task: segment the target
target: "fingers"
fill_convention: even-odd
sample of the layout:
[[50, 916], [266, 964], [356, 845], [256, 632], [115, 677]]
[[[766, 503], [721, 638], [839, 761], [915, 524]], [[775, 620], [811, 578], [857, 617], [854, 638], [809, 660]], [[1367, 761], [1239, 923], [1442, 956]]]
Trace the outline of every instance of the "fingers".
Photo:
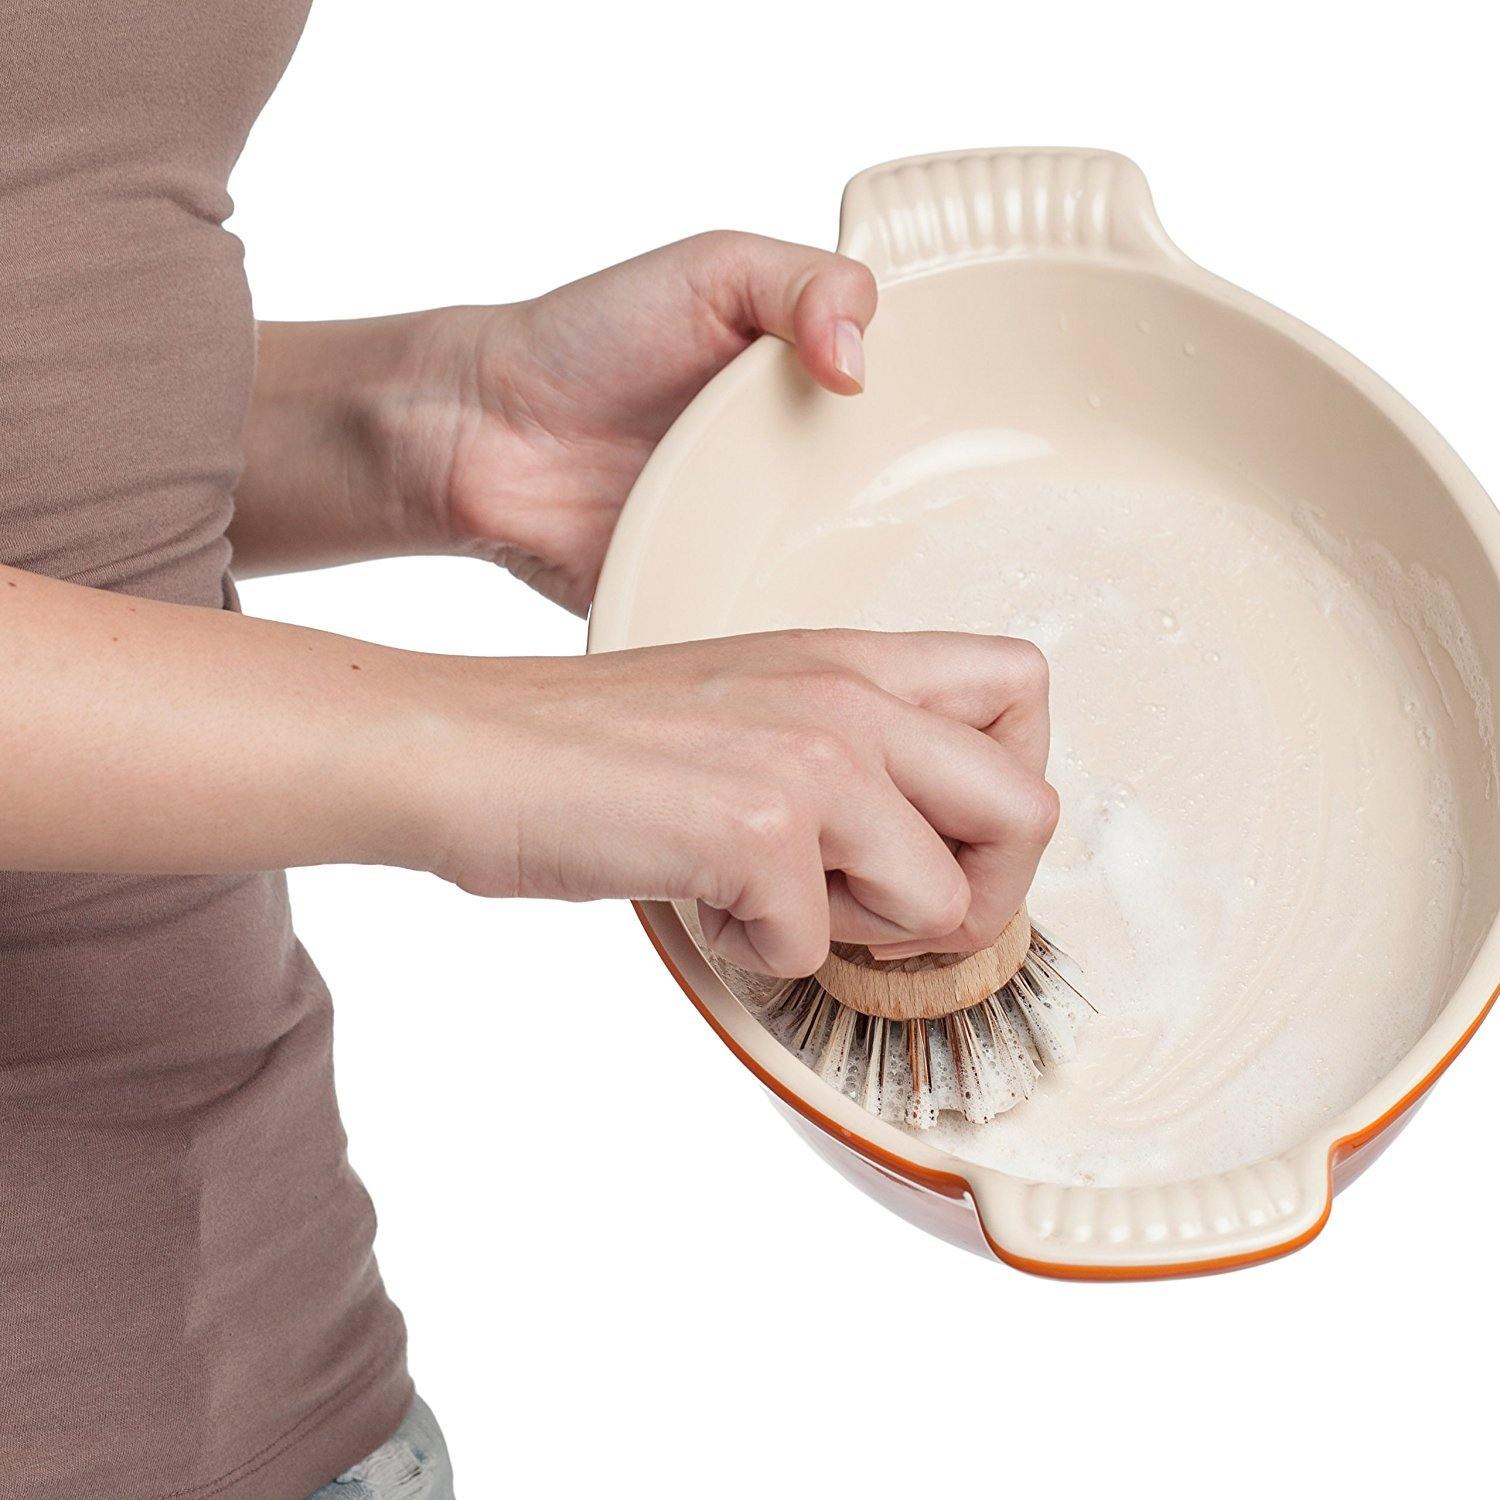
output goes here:
[[[1022, 904], [1058, 820], [1058, 798], [1044, 778], [1050, 737], [1047, 664], [1039, 651], [1027, 642], [997, 637], [935, 633], [889, 635], [838, 632], [826, 644], [890, 696], [883, 712], [866, 702], [857, 717], [878, 729], [885, 769], [899, 793], [932, 831], [959, 844], [957, 862], [969, 890], [969, 902], [961, 920], [944, 933], [918, 924], [932, 909], [907, 906], [899, 919], [912, 929], [905, 936], [863, 937], [883, 958], [899, 958], [926, 951], [970, 951], [992, 943]], [[893, 914], [890, 893], [874, 890], [879, 915]], [[839, 887], [834, 883], [830, 910], [855, 926], [854, 919], [842, 912]], [[887, 826], [904, 838], [912, 837], [903, 820], [891, 818]], [[850, 894], [861, 906], [868, 887], [850, 884]], [[932, 897], [947, 888], [927, 886]]]
[[828, 256], [809, 273], [800, 288], [795, 278], [782, 289], [783, 298], [796, 295], [792, 307], [792, 339], [802, 364], [818, 382], [837, 394], [856, 395], [864, 390], [866, 375], [863, 332], [874, 312], [874, 279], [862, 265], [836, 256]]
[[983, 731], [997, 743], [1012, 751], [1024, 766], [1039, 775], [1045, 772], [1050, 745], [1049, 667], [1041, 651], [1028, 641], [999, 636], [940, 632], [880, 633], [838, 631], [819, 633], [828, 650], [898, 698]]
[[748, 651], [757, 668], [732, 700], [714, 695], [755, 728], [725, 769], [721, 794], [728, 816], [711, 816], [701, 866], [724, 884], [699, 891], [705, 936], [724, 956], [743, 967], [789, 976], [813, 972], [824, 959], [830, 938], [868, 943], [881, 958], [932, 951], [971, 951], [993, 942], [1022, 904], [1057, 821], [1057, 795], [1045, 781], [1048, 723], [1045, 663], [1027, 643], [988, 637], [938, 634], [890, 635], [836, 632], [793, 632], [718, 645], [720, 652]]
[[741, 915], [698, 901], [698, 915], [706, 941], [726, 959], [741, 968], [780, 977], [798, 977], [815, 972], [827, 956], [830, 936], [828, 890], [821, 867], [813, 861], [802, 861], [801, 872], [808, 878], [793, 880], [780, 888], [771, 902], [751, 901], [740, 911], [759, 910], [759, 915]]
[[801, 363], [822, 386], [838, 394], [856, 395], [866, 381], [862, 333], [875, 313], [877, 294], [873, 276], [864, 265], [839, 255], [758, 236], [726, 233], [702, 236], [688, 243], [701, 259], [693, 274], [696, 291], [728, 325], [752, 333], [770, 333], [794, 345]]
[[1057, 793], [1011, 749], [962, 724], [922, 711], [906, 709], [886, 737], [886, 756], [893, 780], [920, 815], [947, 838], [961, 842], [957, 859], [971, 898], [962, 919], [936, 941], [904, 939], [879, 945], [879, 958], [898, 958], [929, 950], [970, 951], [992, 943], [1021, 906], [1058, 820]]
[[972, 902], [967, 879], [945, 839], [886, 775], [878, 775], [862, 795], [852, 795], [851, 778], [845, 775], [833, 795], [830, 818], [820, 838], [821, 864], [831, 872], [828, 881], [830, 932], [838, 940], [874, 944], [910, 941], [914, 934], [941, 934], [961, 924]]
[[700, 900], [700, 919], [710, 945], [739, 966], [789, 977], [812, 973], [826, 957], [830, 938], [858, 942], [896, 942], [945, 933], [961, 922], [970, 905], [968, 883], [948, 845], [881, 769], [861, 766], [851, 746], [826, 730], [797, 729], [784, 737], [776, 757], [787, 773], [780, 785], [769, 774], [722, 792], [731, 814], [716, 820], [711, 841], [725, 885]]
[[740, 967], [783, 977], [796, 977], [814, 972], [827, 956], [830, 938], [829, 892], [819, 849], [819, 829], [816, 806], [769, 781], [761, 787], [742, 785], [726, 796], [726, 803], [735, 810], [713, 837], [729, 882], [710, 900], [699, 899], [698, 910], [705, 937], [720, 954]]

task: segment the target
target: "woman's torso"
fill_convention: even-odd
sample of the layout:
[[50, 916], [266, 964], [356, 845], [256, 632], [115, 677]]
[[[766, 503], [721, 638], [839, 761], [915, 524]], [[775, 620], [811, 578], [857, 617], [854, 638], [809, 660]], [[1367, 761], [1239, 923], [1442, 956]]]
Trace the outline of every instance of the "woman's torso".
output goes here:
[[[328, 996], [290, 927], [282, 876], [154, 878], [0, 874], [0, 1496], [303, 1496], [391, 1433], [408, 1402], [399, 1317], [384, 1296], [371, 1254], [373, 1214], [347, 1163], [332, 1090]], [[238, 241], [224, 230], [227, 175], [301, 28], [307, 0], [33, 0], [9, 13], [0, 61], [0, 562], [88, 585], [211, 608], [232, 605], [226, 535], [253, 372], [253, 325]]]

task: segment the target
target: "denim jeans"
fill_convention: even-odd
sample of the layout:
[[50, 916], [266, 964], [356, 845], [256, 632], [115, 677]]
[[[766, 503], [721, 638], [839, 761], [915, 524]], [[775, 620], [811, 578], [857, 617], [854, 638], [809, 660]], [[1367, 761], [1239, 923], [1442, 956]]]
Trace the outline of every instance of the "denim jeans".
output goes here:
[[418, 1397], [400, 1427], [389, 1441], [320, 1490], [308, 1500], [454, 1500], [452, 1471], [444, 1438], [430, 1409]]

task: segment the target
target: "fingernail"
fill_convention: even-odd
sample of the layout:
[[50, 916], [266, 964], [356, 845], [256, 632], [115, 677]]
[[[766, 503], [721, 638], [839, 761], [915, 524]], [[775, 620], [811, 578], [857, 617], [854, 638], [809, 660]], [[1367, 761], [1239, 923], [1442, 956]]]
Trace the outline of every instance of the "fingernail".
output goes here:
[[835, 368], [863, 391], [865, 381], [865, 362], [862, 338], [859, 327], [850, 320], [840, 320], [834, 326], [833, 351]]

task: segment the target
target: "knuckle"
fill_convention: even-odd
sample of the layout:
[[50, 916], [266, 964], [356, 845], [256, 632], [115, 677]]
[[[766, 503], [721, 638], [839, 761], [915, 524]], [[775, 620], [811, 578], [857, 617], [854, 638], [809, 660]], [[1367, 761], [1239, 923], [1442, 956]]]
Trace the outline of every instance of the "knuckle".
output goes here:
[[837, 253], [815, 252], [809, 261], [806, 273], [809, 285], [817, 281], [864, 321], [873, 313], [878, 301], [878, 287], [873, 273], [863, 263]]
[[994, 943], [1003, 929], [1003, 923], [997, 919], [986, 923], [982, 921], [968, 921], [961, 925], [954, 935], [954, 951], [977, 951]]
[[726, 910], [714, 900], [701, 897], [697, 901], [696, 908], [700, 929], [705, 940], [711, 946], [717, 946], [730, 920]]
[[714, 229], [697, 233], [691, 237], [688, 243], [707, 257], [715, 259], [734, 255], [740, 248], [746, 236], [736, 231], [725, 229]]
[[807, 674], [804, 680], [804, 686], [810, 700], [841, 719], [855, 718], [867, 714], [871, 707], [875, 689], [868, 679], [851, 668], [831, 667]]
[[769, 785], [747, 789], [732, 805], [728, 818], [729, 834], [736, 847], [754, 862], [763, 863], [790, 851], [797, 844], [801, 831], [802, 817], [792, 796], [784, 787]]
[[940, 938], [962, 929], [970, 907], [970, 893], [965, 882], [960, 882], [947, 892], [939, 890], [931, 893], [918, 913], [915, 924], [915, 935], [924, 938]]
[[829, 954], [829, 942], [827, 936], [810, 935], [788, 943], [777, 967], [779, 977], [798, 978], [815, 973], [823, 964]]
[[1044, 653], [1032, 641], [1016, 640], [1011, 643], [1013, 666], [1019, 692], [1025, 696], [1044, 698], [1048, 695], [1050, 684], [1050, 665]]
[[833, 261], [853, 289], [873, 307], [878, 297], [878, 285], [873, 272], [864, 263], [842, 255], [834, 255]]
[[794, 626], [777, 632], [783, 640], [796, 648], [804, 664], [831, 669], [842, 668], [843, 660], [855, 645], [860, 633], [845, 627], [816, 627]]
[[727, 857], [723, 840], [716, 839], [703, 848], [694, 869], [694, 888], [698, 894], [700, 920], [706, 937], [714, 943], [730, 921], [730, 914], [744, 899], [747, 881], [747, 874], [742, 861]]
[[1060, 815], [1060, 799], [1055, 789], [1045, 780], [1037, 780], [1028, 787], [1018, 810], [1018, 819], [1022, 836], [1031, 842], [1043, 845], [1049, 841], [1056, 829]]
[[687, 873], [689, 887], [699, 903], [698, 912], [705, 936], [713, 941], [729, 920], [729, 914], [742, 900], [747, 876], [747, 862], [740, 858], [721, 803], [718, 817], [705, 818], [684, 843], [680, 856]]
[[803, 775], [821, 779], [831, 775], [845, 776], [852, 770], [855, 757], [849, 744], [834, 731], [818, 726], [798, 726], [784, 731], [780, 752], [783, 765]]

